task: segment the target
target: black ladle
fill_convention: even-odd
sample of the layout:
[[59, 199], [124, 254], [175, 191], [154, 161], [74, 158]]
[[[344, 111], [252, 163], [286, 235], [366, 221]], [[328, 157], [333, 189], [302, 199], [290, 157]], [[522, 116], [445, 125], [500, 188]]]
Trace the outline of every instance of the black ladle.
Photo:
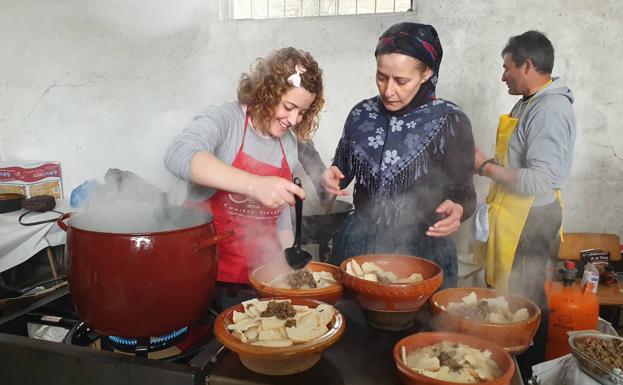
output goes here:
[[[304, 268], [312, 259], [311, 254], [301, 248], [301, 234], [302, 212], [302, 201], [296, 194], [294, 195], [295, 201], [295, 211], [296, 227], [294, 243], [292, 247], [287, 248], [284, 250], [287, 263], [292, 268], [296, 270]], [[302, 186], [299, 178], [295, 176], [293, 182], [300, 187]]]

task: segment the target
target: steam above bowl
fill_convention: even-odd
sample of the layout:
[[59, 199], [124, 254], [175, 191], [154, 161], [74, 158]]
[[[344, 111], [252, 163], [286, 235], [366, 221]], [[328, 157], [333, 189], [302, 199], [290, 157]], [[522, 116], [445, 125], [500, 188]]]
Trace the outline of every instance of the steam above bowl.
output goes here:
[[[493, 289], [461, 287], [463, 288], [450, 288], [442, 290], [433, 294], [430, 300], [430, 309], [435, 318], [432, 324], [437, 330], [467, 334], [485, 339], [496, 343], [512, 354], [519, 354], [527, 349], [537, 331], [541, 316], [541, 312], [538, 306], [527, 298], [510, 293], [500, 294]], [[471, 319], [463, 315], [453, 313], [447, 310], [450, 303], [460, 303], [464, 297], [469, 295], [473, 292], [479, 300], [486, 299], [492, 299], [503, 295], [508, 304], [509, 310], [513, 313], [524, 307], [527, 311], [527, 318], [519, 322], [499, 323], [485, 322]]]

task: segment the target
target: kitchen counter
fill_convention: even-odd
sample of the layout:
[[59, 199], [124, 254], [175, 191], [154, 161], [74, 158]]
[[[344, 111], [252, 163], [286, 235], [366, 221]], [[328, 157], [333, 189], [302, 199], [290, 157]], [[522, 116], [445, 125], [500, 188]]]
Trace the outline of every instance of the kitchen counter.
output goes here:
[[[401, 384], [398, 376], [393, 357], [392, 350], [395, 343], [405, 336], [422, 331], [430, 330], [428, 323], [430, 317], [428, 312], [424, 310], [420, 312], [416, 325], [406, 330], [397, 332], [381, 331], [368, 326], [360, 309], [352, 297], [346, 294], [335, 306], [345, 315], [346, 325], [346, 330], [341, 340], [324, 352], [320, 361], [313, 367], [305, 372], [288, 376], [268, 376], [255, 373], [245, 368], [235, 353], [229, 352], [216, 367], [209, 377], [209, 385], [255, 385], [259, 384], [336, 385], [349, 384], [366, 385]], [[510, 385], [523, 385], [517, 370]]]

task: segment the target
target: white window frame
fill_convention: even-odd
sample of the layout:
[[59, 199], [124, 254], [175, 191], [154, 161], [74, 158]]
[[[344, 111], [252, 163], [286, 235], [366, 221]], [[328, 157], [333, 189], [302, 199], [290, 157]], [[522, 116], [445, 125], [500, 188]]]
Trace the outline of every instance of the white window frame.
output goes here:
[[[269, 9], [269, 1], [266, 1], [267, 5], [267, 17], [261, 17], [239, 18], [237, 19], [233, 17], [232, 0], [220, 0], [220, 19], [224, 21], [227, 20], [233, 21], [246, 20], [268, 20], [291, 19], [325, 17], [354, 16], [363, 15], [382, 15], [396, 13], [403, 13], [415, 10], [416, 0], [410, 0], [410, 8], [404, 11], [400, 10], [396, 11], [396, 0], [387, 0], [389, 1], [393, 1], [393, 12], [377, 12], [378, 0], [374, 0], [374, 11], [370, 12], [358, 13], [358, 0], [355, 0], [355, 13], [338, 13], [340, 0], [335, 0], [335, 14], [320, 15], [320, 0], [318, 2], [318, 14], [310, 16], [309, 15], [301, 16], [286, 16], [286, 2], [284, 1], [283, 14], [280, 16], [270, 16]], [[247, 0], [253, 9], [252, 2], [255, 0]], [[304, 0], [300, 0], [302, 10]]]

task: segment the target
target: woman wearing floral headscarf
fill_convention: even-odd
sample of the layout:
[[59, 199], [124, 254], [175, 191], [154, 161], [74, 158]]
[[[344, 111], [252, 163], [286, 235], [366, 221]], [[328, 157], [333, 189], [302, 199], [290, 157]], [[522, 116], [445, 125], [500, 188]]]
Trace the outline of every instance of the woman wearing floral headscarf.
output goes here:
[[362, 101], [353, 107], [346, 120], [342, 136], [337, 147], [333, 164], [323, 175], [323, 183], [328, 193], [335, 195], [348, 195], [344, 189], [354, 180], [354, 214], [349, 217], [334, 240], [331, 261], [337, 263], [352, 256], [373, 253], [399, 253], [424, 257], [436, 262], [444, 269], [444, 287], [455, 286], [458, 268], [455, 245], [447, 236], [458, 230], [461, 221], [469, 217], [474, 211], [476, 197], [472, 179], [474, 155], [474, 143], [469, 119], [455, 103], [436, 98], [435, 90], [443, 51], [436, 31], [432, 26], [413, 23], [399, 23], [391, 27], [381, 35], [375, 53], [377, 63], [376, 82], [380, 94]]

